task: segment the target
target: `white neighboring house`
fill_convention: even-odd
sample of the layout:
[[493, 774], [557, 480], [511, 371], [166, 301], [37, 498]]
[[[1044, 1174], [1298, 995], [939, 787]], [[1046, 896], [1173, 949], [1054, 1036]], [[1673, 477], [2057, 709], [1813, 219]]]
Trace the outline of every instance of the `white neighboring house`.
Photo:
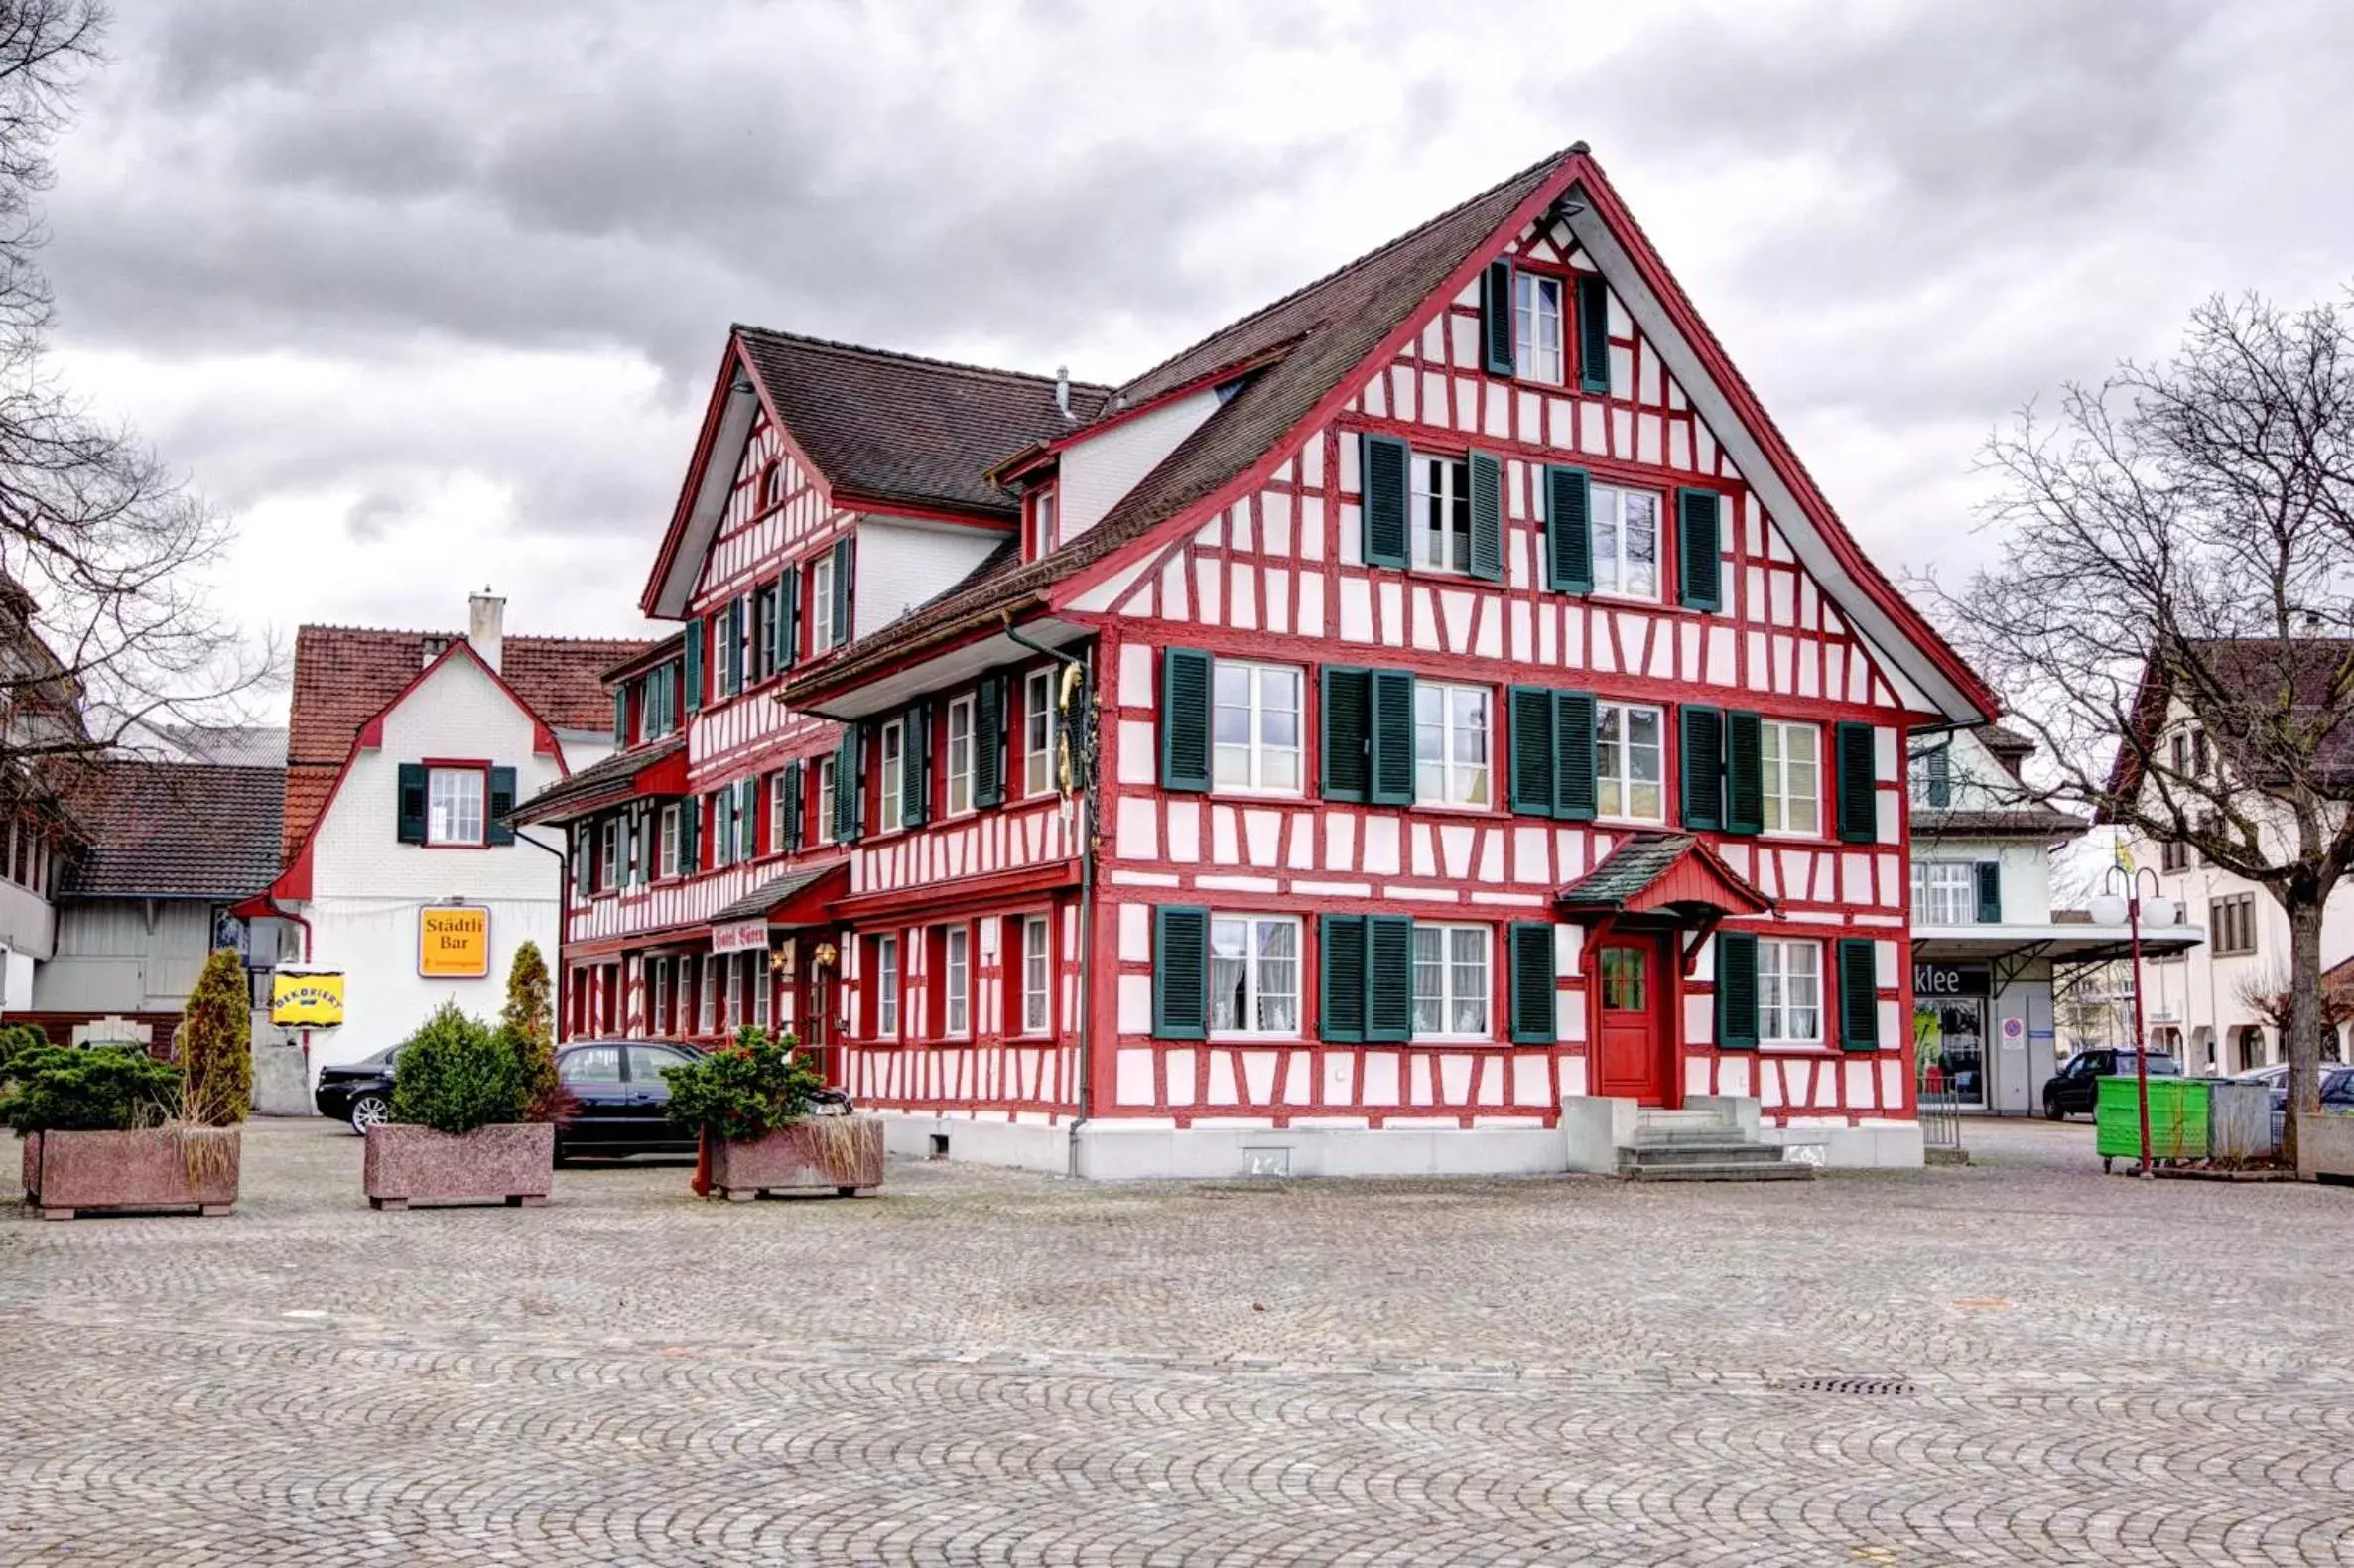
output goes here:
[[[308, 1030], [308, 1069], [354, 1061], [402, 1040], [444, 1000], [488, 1018], [503, 1006], [507, 970], [520, 943], [534, 940], [555, 966], [567, 877], [561, 835], [520, 832], [501, 820], [514, 804], [613, 750], [603, 671], [644, 646], [628, 641], [503, 637], [503, 600], [484, 594], [471, 599], [471, 630], [463, 637], [307, 625], [298, 634], [287, 790], [286, 860], [275, 882], [238, 912], [277, 920], [283, 963], [344, 973], [346, 1021], [340, 1028]], [[486, 940], [450, 949], [480, 974], [429, 973], [427, 916], [437, 923], [487, 924]]]
[[[2185, 919], [2205, 925], [2210, 941], [2177, 961], [2151, 965], [2145, 977], [2152, 1036], [2182, 1053], [2186, 1072], [2232, 1074], [2287, 1060], [2282, 1034], [2247, 997], [2250, 992], [2285, 992], [2289, 980], [2290, 934], [2287, 914], [2260, 884], [2208, 863], [2189, 845], [2129, 837], [2123, 842], [2135, 864], [2158, 869], [2163, 894], [2183, 907]], [[2183, 705], [2169, 702], [2157, 736], [2158, 754], [2173, 771], [2210, 778], [2222, 759]], [[2320, 960], [2324, 974], [2354, 958], [2354, 889], [2342, 884], [2324, 907]], [[2354, 1054], [2348, 1025], [2324, 1030], [2322, 1060], [2344, 1061]], [[2281, 808], [2250, 792], [2240, 798], [2261, 825], [2273, 819]]]
[[[2091, 926], [2082, 913], [2051, 909], [2051, 868], [2054, 852], [2087, 831], [2088, 823], [2034, 802], [2021, 771], [2035, 744], [2002, 725], [1986, 725], [1914, 740], [1909, 773], [1914, 1029], [1923, 1091], [1942, 1093], [1956, 1109], [2014, 1114], [2036, 1111], [2042, 1086], [2069, 1052], [2054, 1023], [2053, 968], [2109, 962], [2124, 947], [2125, 933]], [[2196, 930], [2179, 926], [2146, 936], [2145, 952], [2179, 953], [2199, 940]]]

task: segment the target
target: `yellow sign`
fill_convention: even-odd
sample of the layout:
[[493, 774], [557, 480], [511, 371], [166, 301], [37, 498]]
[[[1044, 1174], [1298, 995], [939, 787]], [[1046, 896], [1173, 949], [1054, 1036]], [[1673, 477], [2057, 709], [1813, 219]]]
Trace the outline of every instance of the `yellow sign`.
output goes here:
[[340, 973], [292, 973], [281, 971], [274, 974], [271, 1003], [271, 1022], [281, 1027], [336, 1027], [344, 1021], [345, 976]]
[[489, 973], [489, 912], [480, 907], [427, 907], [420, 912], [419, 974], [429, 978], [479, 978]]

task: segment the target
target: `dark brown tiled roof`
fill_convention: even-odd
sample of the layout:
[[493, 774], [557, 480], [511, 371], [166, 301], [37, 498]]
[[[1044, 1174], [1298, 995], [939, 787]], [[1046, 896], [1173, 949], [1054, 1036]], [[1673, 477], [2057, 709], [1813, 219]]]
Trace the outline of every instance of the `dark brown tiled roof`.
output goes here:
[[[1010, 515], [1016, 498], [984, 476], [994, 464], [1032, 443], [1073, 429], [1057, 407], [1055, 378], [972, 366], [827, 341], [738, 324], [734, 329], [771, 407], [832, 487], [852, 497]], [[1091, 418], [1111, 394], [1107, 387], [1072, 382], [1070, 394], [1075, 422]]]
[[1989, 723], [1977, 726], [1975, 732], [1987, 748], [1999, 756], [2012, 757], [2023, 756], [2035, 751], [2037, 743], [2033, 738], [2000, 723]]
[[1910, 818], [1911, 836], [1915, 844], [1939, 838], [1990, 838], [2013, 837], [2043, 839], [2080, 836], [2091, 826], [2082, 819], [2056, 810], [2034, 806], [1981, 810], [1914, 808]]
[[1622, 906], [1641, 893], [1692, 850], [1697, 841], [1688, 834], [1638, 834], [1623, 840], [1603, 861], [1582, 877], [1561, 889], [1560, 900], [1566, 903], [1606, 906]]
[[[293, 855], [317, 819], [362, 725], [414, 682], [430, 662], [427, 644], [445, 646], [463, 639], [458, 634], [306, 625], [297, 629], [283, 828], [285, 855]], [[609, 731], [612, 721], [611, 698], [602, 680], [602, 671], [646, 648], [640, 640], [505, 636], [500, 675], [541, 720], [556, 729]]]
[[817, 864], [802, 866], [785, 872], [718, 911], [710, 920], [714, 925], [759, 918], [792, 896], [846, 865], [848, 861], [838, 858]]
[[685, 749], [687, 741], [683, 732], [652, 744], [611, 755], [545, 787], [522, 804], [514, 819], [521, 823], [569, 821], [583, 813], [629, 798], [631, 782], [639, 771], [667, 760]]
[[1275, 304], [1226, 327], [1120, 389], [1128, 406], [1289, 343], [1281, 357], [1258, 371], [1097, 524], [1071, 543], [1032, 563], [993, 557], [955, 588], [860, 641], [803, 679], [803, 690], [832, 689], [936, 632], [1008, 609], [1059, 579], [1112, 555], [1169, 517], [1239, 476], [1307, 416], [1571, 155], [1563, 151]]
[[267, 886], [279, 868], [281, 815], [286, 775], [282, 768], [111, 760], [73, 764], [65, 784], [66, 807], [86, 836], [86, 846], [66, 869], [61, 887], [61, 898], [207, 898], [233, 902]]
[[[2284, 640], [2269, 638], [2195, 640], [2187, 645], [2185, 655], [2220, 692], [2232, 694], [2223, 702], [2244, 712], [2252, 721], [2285, 715], [2304, 723], [2331, 713], [2341, 716], [2313, 752], [2315, 770], [2324, 785], [2354, 786], [2354, 717], [2347, 717], [2346, 683], [2354, 664], [2354, 639], [2314, 637]], [[2113, 761], [2107, 792], [2113, 799], [2131, 799], [2143, 781], [2140, 751], [2154, 749], [2164, 725], [2175, 680], [2190, 678], [2190, 671], [2169, 671], [2159, 659], [2146, 659], [2130, 718], [2132, 730]], [[2210, 729], [2210, 739], [2228, 760], [2241, 747], [2231, 735]], [[2259, 772], [2261, 763], [2241, 763], [2243, 773]], [[2104, 809], [2095, 820], [2114, 820]], [[2201, 704], [2212, 713], [2218, 703]]]

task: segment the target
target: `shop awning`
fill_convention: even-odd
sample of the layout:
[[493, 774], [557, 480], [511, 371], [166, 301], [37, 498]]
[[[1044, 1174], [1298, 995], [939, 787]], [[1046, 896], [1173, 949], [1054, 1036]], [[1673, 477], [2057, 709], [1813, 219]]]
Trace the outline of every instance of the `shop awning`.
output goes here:
[[[2057, 923], [1996, 923], [1955, 926], [1913, 926], [1911, 934], [1914, 960], [1924, 962], [1986, 962], [2019, 958], [2039, 958], [2062, 964], [2092, 964], [2130, 957], [2133, 948], [2126, 929], [2078, 922]], [[2207, 941], [2203, 928], [2178, 925], [2140, 934], [2144, 958], [2171, 956]]]

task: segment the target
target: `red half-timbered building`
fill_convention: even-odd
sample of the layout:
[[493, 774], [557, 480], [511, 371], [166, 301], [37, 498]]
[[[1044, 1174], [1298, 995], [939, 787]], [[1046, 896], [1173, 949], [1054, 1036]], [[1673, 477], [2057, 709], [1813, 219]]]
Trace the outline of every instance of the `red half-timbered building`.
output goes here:
[[524, 817], [575, 826], [569, 1031], [709, 1039], [743, 1021], [792, 1024], [864, 1108], [890, 1117], [895, 1147], [1102, 1175], [1563, 1169], [1565, 1104], [1754, 1100], [1767, 1140], [1817, 1144], [1833, 1163], [1918, 1163], [1909, 1046], [1904, 735], [1993, 718], [1995, 699], [1860, 552], [1581, 144], [1113, 388], [959, 366], [736, 327], [642, 606], [684, 632], [613, 672], [622, 753], [540, 796]]

